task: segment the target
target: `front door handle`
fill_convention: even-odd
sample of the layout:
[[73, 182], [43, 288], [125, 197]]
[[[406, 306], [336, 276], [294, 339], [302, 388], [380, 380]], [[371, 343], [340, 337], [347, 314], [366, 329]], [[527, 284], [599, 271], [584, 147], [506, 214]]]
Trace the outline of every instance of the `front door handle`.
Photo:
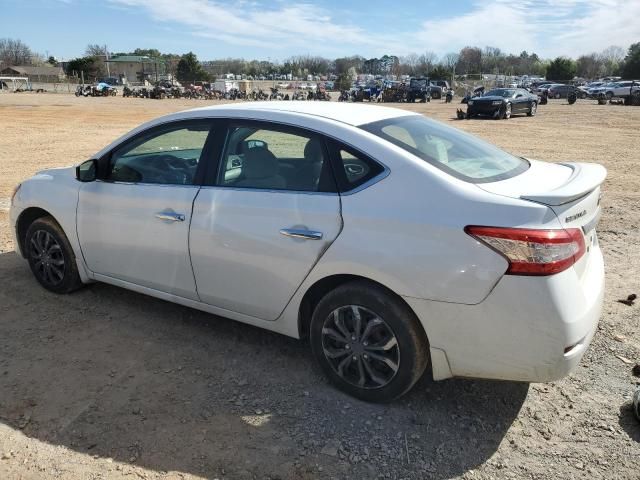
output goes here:
[[155, 213], [155, 217], [161, 220], [174, 221], [179, 221], [181, 222], [185, 220], [185, 215], [183, 214], [173, 212], [169, 212], [165, 211], [166, 212], [160, 212], [156, 214]]
[[314, 240], [322, 240], [323, 236], [322, 232], [314, 231], [303, 229], [292, 229], [284, 228], [280, 230], [280, 234], [290, 237], [295, 238]]

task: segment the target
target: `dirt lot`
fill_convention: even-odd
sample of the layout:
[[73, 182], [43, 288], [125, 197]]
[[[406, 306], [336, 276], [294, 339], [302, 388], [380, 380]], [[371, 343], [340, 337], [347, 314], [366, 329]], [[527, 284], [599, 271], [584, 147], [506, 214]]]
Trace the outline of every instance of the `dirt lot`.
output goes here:
[[111, 98], [78, 98], [68, 95], [0, 94], [1, 133], [0, 138], [0, 479], [212, 478], [245, 479], [377, 478], [446, 479], [530, 478], [541, 479], [587, 478], [636, 479], [640, 477], [640, 425], [630, 416], [629, 401], [637, 380], [631, 374], [632, 362], [640, 362], [640, 301], [630, 307], [615, 301], [634, 292], [640, 294], [640, 195], [639, 157], [640, 108], [555, 101], [540, 108], [535, 118], [520, 117], [505, 121], [453, 121], [456, 106], [437, 103], [409, 107], [478, 135], [514, 153], [552, 161], [597, 161], [610, 170], [603, 197], [604, 213], [598, 230], [606, 259], [607, 293], [603, 317], [595, 340], [577, 372], [562, 381], [548, 385], [462, 380], [435, 383], [425, 377], [408, 396], [390, 405], [369, 405], [345, 396], [329, 386], [314, 365], [307, 345], [278, 335], [109, 286], [93, 285], [69, 296], [58, 297], [37, 286], [24, 262], [13, 252], [8, 223], [8, 199], [15, 183], [41, 169], [78, 162], [142, 121], [205, 102]]

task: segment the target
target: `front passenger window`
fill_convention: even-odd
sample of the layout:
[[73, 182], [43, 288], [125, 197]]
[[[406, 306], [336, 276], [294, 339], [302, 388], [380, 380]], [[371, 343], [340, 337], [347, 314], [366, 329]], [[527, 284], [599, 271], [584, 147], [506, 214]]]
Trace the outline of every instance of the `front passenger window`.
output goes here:
[[110, 170], [106, 180], [116, 182], [159, 184], [192, 185], [204, 146], [209, 133], [209, 126], [203, 123], [187, 124], [181, 124], [153, 130], [149, 133], [136, 138], [118, 149], [111, 155]]

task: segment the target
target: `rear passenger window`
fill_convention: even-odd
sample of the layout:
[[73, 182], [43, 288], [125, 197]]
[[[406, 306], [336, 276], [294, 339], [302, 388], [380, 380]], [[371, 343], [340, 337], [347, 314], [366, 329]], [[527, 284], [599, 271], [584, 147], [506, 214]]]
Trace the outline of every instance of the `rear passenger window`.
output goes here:
[[285, 131], [278, 128], [263, 128], [254, 125], [234, 127], [230, 130], [227, 145], [218, 179], [218, 185], [241, 188], [249, 188], [274, 190], [335, 192], [335, 183], [332, 177], [323, 140], [311, 134], [307, 135], [296, 131]]
[[344, 148], [338, 149], [338, 155], [341, 166], [341, 170], [338, 174], [341, 191], [350, 191], [365, 183], [379, 174], [385, 169], [382, 166], [365, 156], [353, 150]]

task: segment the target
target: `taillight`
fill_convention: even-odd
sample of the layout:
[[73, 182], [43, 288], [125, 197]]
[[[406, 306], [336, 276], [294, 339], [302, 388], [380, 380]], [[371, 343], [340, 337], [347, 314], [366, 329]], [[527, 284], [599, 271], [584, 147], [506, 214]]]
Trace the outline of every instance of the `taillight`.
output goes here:
[[580, 229], [561, 229], [547, 230], [477, 226], [466, 226], [465, 232], [488, 246], [506, 258], [509, 263], [509, 267], [506, 274], [517, 275], [532, 275], [541, 276], [550, 275], [564, 271], [578, 261], [585, 252], [585, 244], [583, 235]]

